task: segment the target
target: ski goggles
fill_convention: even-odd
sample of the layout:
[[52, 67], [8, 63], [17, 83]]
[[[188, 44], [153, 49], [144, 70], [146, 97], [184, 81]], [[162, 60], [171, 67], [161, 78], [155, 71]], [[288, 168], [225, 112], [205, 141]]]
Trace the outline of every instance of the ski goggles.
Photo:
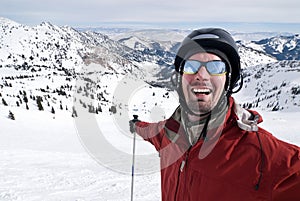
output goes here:
[[209, 74], [212, 75], [222, 75], [226, 74], [226, 66], [225, 62], [218, 60], [214, 60], [206, 62], [202, 62], [197, 60], [186, 60], [183, 67], [183, 74], [188, 74], [192, 75], [197, 73], [202, 66], [204, 66]]

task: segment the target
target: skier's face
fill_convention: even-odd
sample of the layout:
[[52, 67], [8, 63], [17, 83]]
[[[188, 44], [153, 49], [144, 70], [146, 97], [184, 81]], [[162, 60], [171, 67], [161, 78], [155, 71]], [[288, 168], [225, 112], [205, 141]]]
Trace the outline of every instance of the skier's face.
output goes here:
[[[211, 111], [216, 105], [224, 89], [226, 78], [226, 74], [217, 75], [213, 75], [209, 74], [205, 67], [203, 65], [196, 74], [183, 74], [182, 81], [183, 92], [186, 102], [188, 106], [194, 113], [199, 114], [203, 114]], [[195, 60], [203, 62], [206, 62], [214, 60], [221, 60], [221, 58], [216, 55], [209, 53], [198, 53], [191, 56], [188, 60]]]

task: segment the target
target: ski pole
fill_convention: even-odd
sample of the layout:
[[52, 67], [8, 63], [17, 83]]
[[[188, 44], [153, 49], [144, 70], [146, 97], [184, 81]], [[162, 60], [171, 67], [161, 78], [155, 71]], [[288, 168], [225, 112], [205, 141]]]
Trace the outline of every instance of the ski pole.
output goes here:
[[[133, 132], [133, 149], [132, 164], [132, 172], [131, 187], [131, 201], [133, 201], [133, 197], [134, 181], [134, 173], [135, 157], [135, 150], [136, 136], [136, 132]], [[133, 115], [134, 120], [138, 120], [138, 115]]]

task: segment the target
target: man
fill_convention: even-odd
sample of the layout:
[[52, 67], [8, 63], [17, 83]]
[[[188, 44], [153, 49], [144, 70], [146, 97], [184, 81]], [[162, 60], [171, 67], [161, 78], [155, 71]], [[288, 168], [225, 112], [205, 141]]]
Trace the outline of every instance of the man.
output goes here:
[[136, 119], [130, 121], [131, 131], [135, 131], [146, 140], [153, 144], [160, 154], [162, 201], [242, 201], [256, 201], [260, 200], [269, 201], [291, 201], [300, 200], [300, 148], [277, 139], [268, 132], [257, 126], [262, 120], [261, 116], [256, 112], [246, 110], [237, 105], [231, 95], [240, 77], [240, 60], [236, 44], [230, 34], [224, 30], [216, 28], [195, 30], [185, 38], [178, 51], [174, 62], [176, 73], [172, 80], [179, 95], [180, 105], [169, 119], [156, 123], [142, 122]]

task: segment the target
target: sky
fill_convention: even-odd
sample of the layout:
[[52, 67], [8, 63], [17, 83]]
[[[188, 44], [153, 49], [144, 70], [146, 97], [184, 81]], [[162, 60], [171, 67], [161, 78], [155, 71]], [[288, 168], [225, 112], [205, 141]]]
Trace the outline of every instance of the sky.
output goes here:
[[183, 1], [173, 0], [98, 0], [34, 0], [1, 0], [0, 16], [7, 18], [26, 25], [37, 25], [45, 21], [61, 26], [66, 25], [74, 27], [86, 27], [109, 26], [117, 24], [125, 26], [129, 24], [136, 26], [146, 25], [151, 26], [171, 27], [173, 28], [187, 26], [223, 25], [234, 26], [245, 29], [259, 29], [265, 31], [277, 29], [278, 30], [300, 32], [300, 0], [250, 0], [243, 1], [239, 0], [216, 0], [212, 1], [188, 0]]

